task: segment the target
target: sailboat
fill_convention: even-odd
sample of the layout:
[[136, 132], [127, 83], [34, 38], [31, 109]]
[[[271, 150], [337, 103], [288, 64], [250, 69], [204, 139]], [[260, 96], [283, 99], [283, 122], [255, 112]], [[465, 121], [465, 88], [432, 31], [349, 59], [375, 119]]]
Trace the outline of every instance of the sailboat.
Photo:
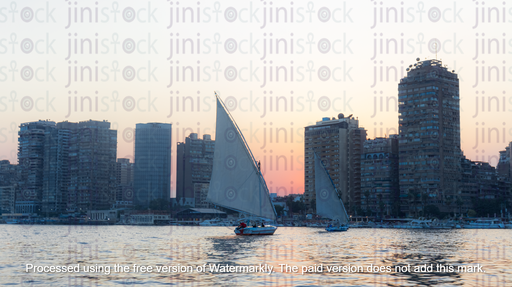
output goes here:
[[[271, 201], [269, 191], [261, 172], [259, 165], [256, 161], [241, 131], [230, 114], [219, 96], [215, 92], [217, 103], [215, 149], [214, 153], [212, 174], [207, 197], [207, 200], [216, 205], [238, 211], [244, 214], [248, 214], [252, 217], [260, 220], [264, 218], [275, 222], [277, 217], [274, 207]], [[245, 223], [234, 230], [236, 235], [273, 235], [278, 227], [261, 224], [261, 226], [246, 226]]]
[[347, 231], [349, 227], [348, 222], [349, 222], [347, 213], [341, 198], [341, 195], [335, 186], [320, 158], [315, 151], [314, 155], [315, 157], [315, 179], [316, 201], [316, 210], [318, 215], [328, 218], [334, 221], [334, 224], [330, 224], [326, 229], [327, 232]]

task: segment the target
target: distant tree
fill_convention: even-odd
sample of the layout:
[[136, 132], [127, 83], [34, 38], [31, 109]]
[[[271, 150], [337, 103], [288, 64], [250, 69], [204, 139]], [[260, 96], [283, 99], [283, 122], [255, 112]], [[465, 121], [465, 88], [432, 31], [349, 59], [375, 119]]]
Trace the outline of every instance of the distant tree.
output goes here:
[[422, 205], [423, 214], [426, 215], [425, 212], [425, 206], [427, 205], [429, 197], [427, 193], [428, 192], [422, 192], [420, 196], [421, 198], [421, 207]]
[[278, 216], [282, 216], [284, 211], [284, 207], [280, 205], [275, 205], [274, 207], [276, 212]]
[[170, 210], [170, 202], [166, 200], [160, 199], [155, 199], [157, 200], [152, 200], [149, 205], [149, 209], [154, 210]]
[[286, 199], [286, 203], [290, 211], [294, 213], [300, 213], [306, 209], [306, 206], [302, 199], [298, 201], [295, 201], [295, 197], [293, 196], [287, 196]]
[[292, 204], [292, 212], [296, 213], [300, 213], [304, 210], [306, 209], [306, 205], [301, 201], [294, 201]]
[[439, 209], [436, 205], [428, 205], [424, 207], [424, 215], [430, 217], [441, 218], [441, 213]]
[[471, 209], [469, 209], [467, 213], [467, 216], [470, 217], [475, 217], [477, 216], [477, 212], [475, 210]]
[[407, 195], [409, 205], [414, 211], [414, 216], [417, 217], [417, 213], [416, 198], [416, 192], [414, 191], [409, 191], [409, 193]]
[[371, 209], [369, 205], [370, 193], [370, 191], [365, 189], [364, 194], [366, 201], [366, 205], [364, 209], [365, 211], [365, 215], [371, 215]]
[[462, 207], [464, 203], [461, 197], [462, 196], [458, 196], [455, 202], [458, 208], [458, 213], [461, 214], [462, 214]]
[[382, 194], [378, 194], [379, 203], [378, 201], [379, 209], [379, 213], [381, 217], [384, 217], [384, 213], [385, 205], [384, 201], [382, 199]]
[[399, 200], [396, 200], [393, 205], [392, 208], [392, 213], [395, 217], [399, 218], [397, 217], [402, 217], [403, 215], [400, 209], [400, 205], [401, 205]]
[[501, 199], [474, 199], [473, 201], [473, 205], [474, 209], [477, 213], [477, 215], [482, 217], [490, 215], [494, 216], [494, 212], [495, 213], [499, 214], [500, 212], [501, 202], [505, 201]]
[[354, 215], [356, 216], [360, 216], [364, 214], [364, 212], [361, 207], [362, 206], [356, 206], [355, 208], [353, 204], [351, 207], [351, 211], [352, 210], [354, 211]]

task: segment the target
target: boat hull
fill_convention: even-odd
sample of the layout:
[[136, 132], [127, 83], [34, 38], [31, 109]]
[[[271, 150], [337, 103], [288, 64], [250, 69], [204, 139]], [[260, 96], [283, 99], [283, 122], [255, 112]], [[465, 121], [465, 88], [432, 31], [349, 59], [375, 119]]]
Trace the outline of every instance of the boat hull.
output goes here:
[[267, 226], [265, 227], [254, 227], [236, 228], [234, 231], [236, 235], [244, 236], [263, 235], [273, 235], [277, 229], [277, 227], [273, 226]]
[[506, 227], [504, 223], [500, 220], [490, 219], [492, 220], [477, 220], [477, 221], [464, 224], [463, 227], [465, 229], [503, 229]]
[[464, 225], [463, 228], [466, 229], [503, 229], [506, 227], [502, 224], [496, 224], [494, 225]]
[[329, 232], [341, 232], [346, 231], [350, 228], [347, 226], [341, 226], [337, 227], [327, 227], [325, 230]]

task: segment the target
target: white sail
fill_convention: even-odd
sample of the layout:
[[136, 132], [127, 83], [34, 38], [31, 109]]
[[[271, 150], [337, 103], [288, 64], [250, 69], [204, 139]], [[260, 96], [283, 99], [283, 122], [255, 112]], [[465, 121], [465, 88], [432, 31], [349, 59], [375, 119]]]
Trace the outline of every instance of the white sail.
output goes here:
[[271, 202], [268, 189], [253, 157], [240, 131], [227, 112], [219, 98], [217, 98], [217, 110], [215, 148], [212, 173], [207, 200], [217, 205], [251, 214], [255, 216], [276, 220], [275, 212]]
[[320, 157], [315, 152], [315, 179], [316, 201], [316, 211], [318, 215], [329, 218], [333, 220], [337, 220], [343, 224], [348, 224], [348, 216], [344, 207], [341, 197], [335, 187], [327, 171], [321, 161]]

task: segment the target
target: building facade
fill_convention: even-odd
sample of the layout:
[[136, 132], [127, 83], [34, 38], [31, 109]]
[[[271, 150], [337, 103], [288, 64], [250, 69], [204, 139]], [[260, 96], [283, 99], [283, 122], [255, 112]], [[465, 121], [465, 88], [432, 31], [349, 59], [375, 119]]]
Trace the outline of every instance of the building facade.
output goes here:
[[512, 149], [512, 141], [505, 149], [505, 150], [499, 152], [499, 162], [497, 168], [498, 172], [500, 176], [509, 180], [509, 182], [512, 178], [512, 153], [511, 155]]
[[496, 213], [500, 209], [502, 213], [502, 217], [511, 203], [511, 183], [508, 177], [501, 176], [497, 169], [486, 162], [472, 161], [463, 157], [462, 162], [462, 168], [463, 172], [461, 186], [458, 196], [449, 202], [450, 212], [458, 214], [465, 214], [470, 209], [476, 210], [480, 216], [494, 216], [494, 214], [487, 214], [485, 206], [487, 204], [487, 208], [491, 207], [492, 212]]
[[15, 196], [15, 208], [17, 213], [38, 213], [48, 217], [66, 213], [85, 213], [89, 210], [101, 210], [110, 208], [115, 201], [116, 177], [117, 130], [110, 130], [110, 123], [106, 121], [96, 121], [90, 120], [77, 123], [44, 121], [24, 123], [20, 125], [18, 143], [19, 180]]
[[55, 122], [51, 121], [40, 121], [34, 122], [22, 123], [19, 128], [18, 137], [18, 164], [20, 168], [19, 173], [19, 185], [16, 194], [16, 213], [41, 213], [42, 209], [43, 195], [43, 188], [48, 188], [48, 181], [44, 179], [45, 173], [45, 151], [48, 146], [52, 144], [51, 138], [48, 134], [53, 134], [55, 130]]
[[324, 118], [320, 121], [313, 125], [305, 127], [305, 185], [304, 200], [310, 211], [311, 212], [316, 209], [315, 175], [314, 164], [314, 151], [319, 155], [335, 186], [341, 193], [342, 199], [350, 214], [355, 214], [358, 208], [361, 204], [361, 157], [363, 150], [363, 144], [366, 139], [366, 129], [359, 127], [359, 121], [350, 116], [345, 118], [343, 114], [339, 114], [337, 119]]
[[0, 211], [3, 215], [15, 213], [15, 188], [14, 184], [9, 186], [0, 186]]
[[361, 209], [366, 212], [366, 215], [371, 215], [380, 217], [393, 215], [397, 216], [400, 207], [398, 203], [399, 195], [398, 170], [398, 135], [390, 135], [389, 138], [379, 138], [366, 140], [363, 145], [363, 153], [361, 157]]
[[125, 204], [133, 204], [133, 177], [134, 179], [133, 171], [134, 173], [133, 165], [128, 158], [118, 158], [116, 165], [116, 177], [117, 185], [116, 198], [116, 202], [125, 202]]
[[45, 140], [43, 158], [43, 184], [42, 207], [42, 213], [47, 216], [57, 215], [66, 212], [68, 200], [69, 174], [69, 140], [70, 130], [61, 128], [61, 123], [57, 123], [56, 128], [46, 130], [45, 135]]
[[59, 129], [68, 130], [69, 134], [69, 138], [68, 167], [69, 175], [67, 212], [85, 213], [89, 210], [102, 210], [109, 209], [115, 201], [116, 185], [117, 130], [110, 129], [111, 124], [106, 121], [96, 121], [90, 120], [77, 123], [62, 122], [57, 125]]
[[177, 183], [176, 195], [178, 202], [189, 202], [192, 198], [196, 208], [207, 208], [210, 206], [206, 201], [205, 191], [207, 192], [211, 177], [213, 165], [213, 157], [215, 145], [215, 141], [211, 141], [211, 136], [207, 134], [203, 135], [203, 139], [199, 139], [197, 133], [192, 133], [187, 137], [183, 143], [178, 143], [177, 150], [177, 174], [176, 179]]
[[18, 165], [14, 164], [11, 164], [9, 160], [0, 160], [0, 186], [6, 186], [17, 185], [18, 181]]
[[161, 200], [170, 201], [171, 177], [171, 161], [172, 125], [163, 123], [151, 123], [143, 124], [141, 123], [136, 125], [135, 136], [135, 151], [134, 174], [134, 195], [133, 200], [136, 207], [143, 209], [149, 208], [151, 202], [155, 200]]
[[[407, 76], [401, 79], [398, 87], [399, 109], [399, 170], [401, 211], [407, 215], [412, 216], [418, 215], [424, 205], [433, 205], [437, 207], [443, 212], [448, 212], [450, 208], [448, 203], [453, 202], [457, 196], [461, 179], [460, 119], [459, 100], [459, 80], [456, 74], [443, 66], [440, 60], [426, 60], [421, 62], [418, 58], [416, 63], [408, 68]], [[418, 204], [421, 198], [423, 204]]]
[[18, 185], [18, 165], [11, 164], [8, 160], [1, 160], [0, 163], [0, 213], [14, 213], [15, 209], [15, 195], [16, 189]]

